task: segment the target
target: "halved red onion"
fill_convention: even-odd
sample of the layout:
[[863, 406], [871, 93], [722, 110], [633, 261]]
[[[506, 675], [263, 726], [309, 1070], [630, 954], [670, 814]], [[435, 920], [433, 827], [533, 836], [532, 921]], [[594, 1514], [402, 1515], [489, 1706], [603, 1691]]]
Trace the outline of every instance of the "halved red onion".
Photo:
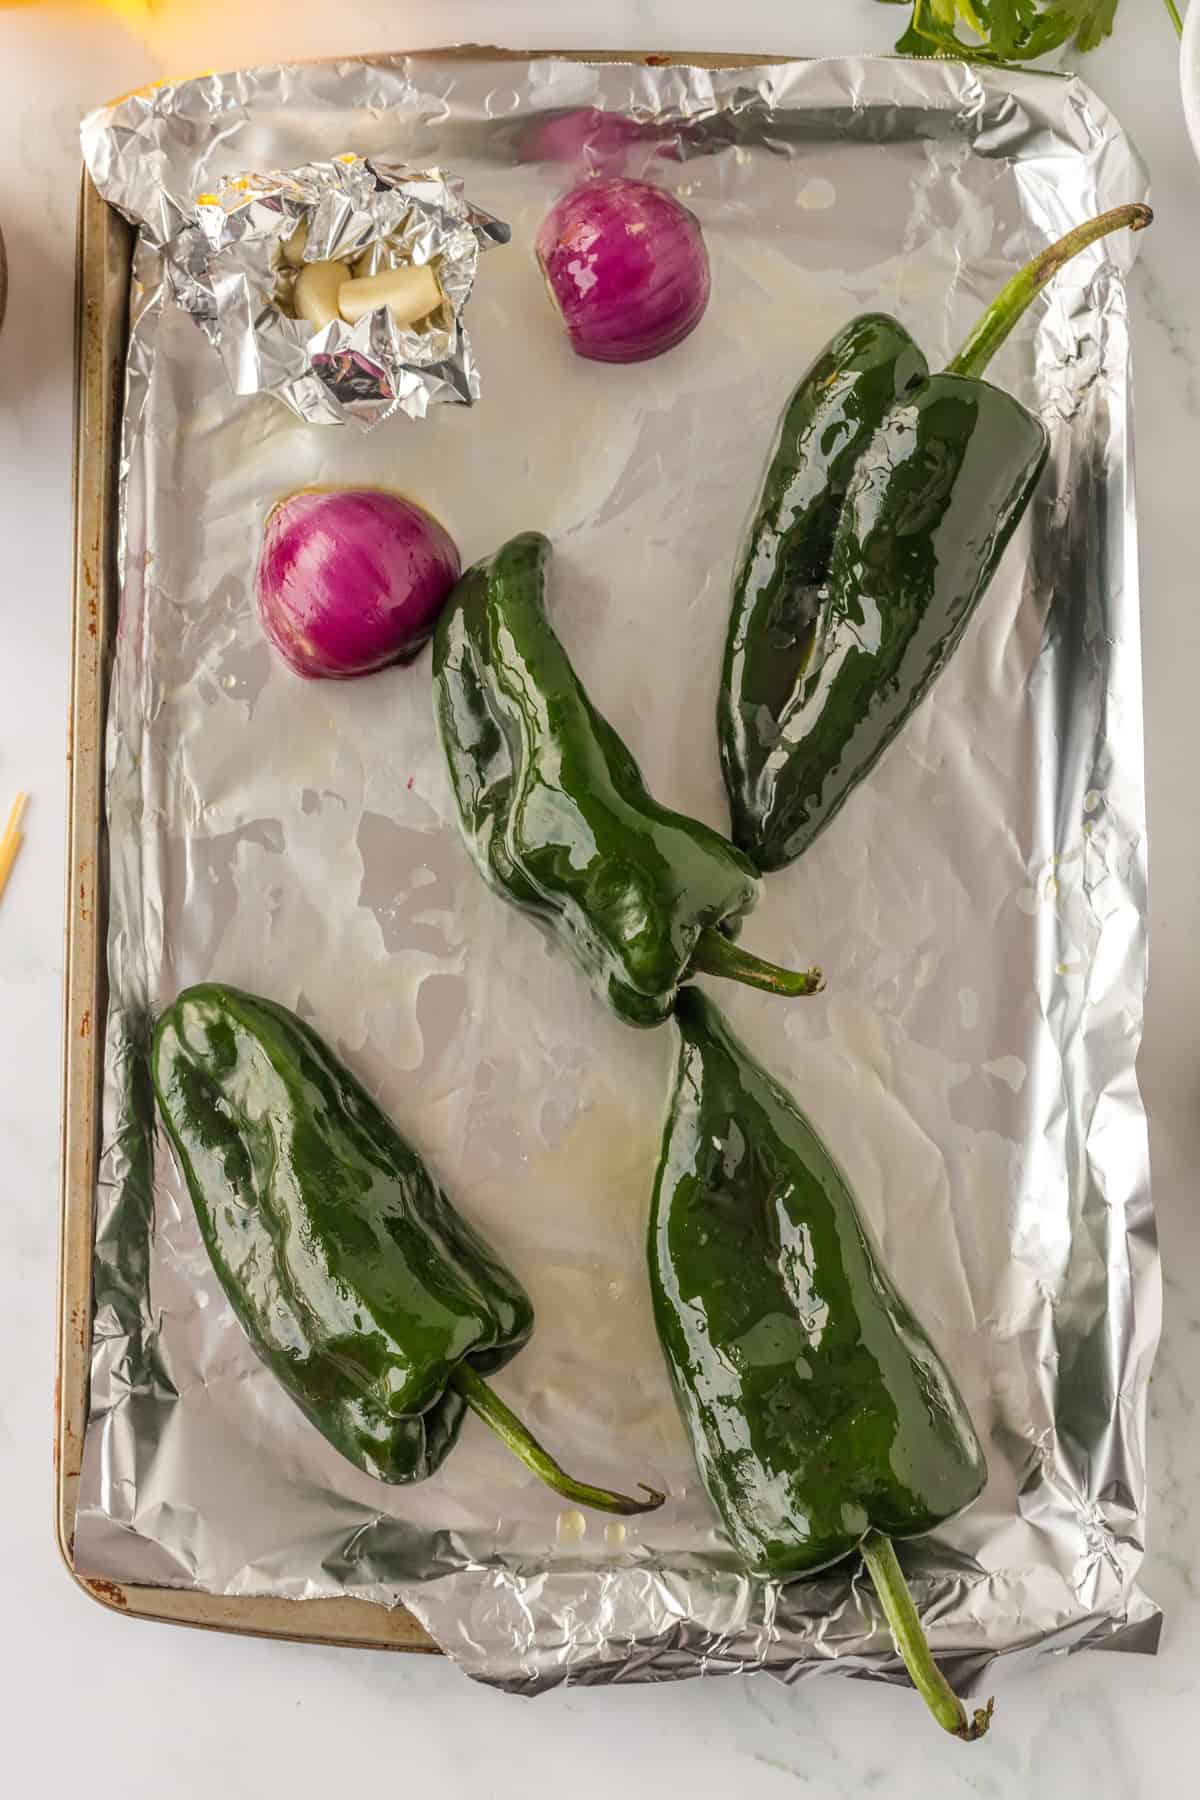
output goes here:
[[559, 201], [544, 220], [537, 235], [536, 253], [552, 298], [563, 319], [573, 350], [583, 358], [627, 364], [656, 356], [675, 346], [697, 326], [711, 293], [709, 264], [699, 221], [675, 197], [646, 182], [608, 176], [584, 182]]
[[438, 614], [462, 569], [456, 545], [437, 520], [415, 502], [378, 489], [302, 490], [278, 504], [267, 520], [256, 579], [259, 613], [266, 634], [292, 669], [305, 678], [348, 679], [414, 656], [431, 633]]

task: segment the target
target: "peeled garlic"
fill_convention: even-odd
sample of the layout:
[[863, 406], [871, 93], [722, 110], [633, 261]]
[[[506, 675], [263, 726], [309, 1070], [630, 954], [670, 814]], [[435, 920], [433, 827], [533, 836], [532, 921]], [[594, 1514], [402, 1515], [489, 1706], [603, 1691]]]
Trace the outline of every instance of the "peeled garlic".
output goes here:
[[349, 270], [343, 261], [319, 261], [305, 264], [298, 274], [293, 291], [293, 307], [296, 317], [310, 323], [320, 329], [339, 318], [338, 296], [347, 281]]
[[386, 305], [397, 326], [407, 326], [426, 316], [442, 304], [443, 296], [432, 266], [427, 264], [384, 270], [374, 275], [357, 279], [344, 279], [337, 297], [338, 310], [348, 323], [355, 324], [378, 307]]
[[302, 218], [291, 235], [283, 242], [282, 251], [284, 259], [290, 266], [297, 268], [302, 267], [308, 234], [308, 221]]

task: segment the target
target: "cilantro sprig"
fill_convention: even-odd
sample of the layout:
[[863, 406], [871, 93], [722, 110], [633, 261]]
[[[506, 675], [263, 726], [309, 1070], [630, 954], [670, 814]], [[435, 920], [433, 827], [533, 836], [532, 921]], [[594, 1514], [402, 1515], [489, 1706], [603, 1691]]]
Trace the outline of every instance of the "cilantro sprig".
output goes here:
[[[886, 0], [886, 4], [912, 4], [912, 18], [895, 49], [909, 55], [944, 55], [988, 62], [1021, 62], [1035, 60], [1068, 44], [1083, 53], [1098, 46], [1113, 30], [1118, 0]], [[1183, 31], [1176, 0], [1164, 0], [1176, 31]], [[960, 36], [959, 25], [965, 26], [969, 36]]]

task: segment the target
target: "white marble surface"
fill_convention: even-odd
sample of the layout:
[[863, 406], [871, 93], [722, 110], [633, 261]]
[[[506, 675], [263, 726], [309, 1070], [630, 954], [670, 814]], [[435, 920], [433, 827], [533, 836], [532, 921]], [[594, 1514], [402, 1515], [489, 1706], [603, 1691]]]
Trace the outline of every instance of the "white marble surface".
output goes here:
[[1195, 828], [1200, 610], [1194, 603], [1195, 468], [1200, 455], [1200, 178], [1178, 104], [1175, 41], [1160, 0], [1121, 0], [1117, 38], [1087, 61], [1085, 73], [1134, 135], [1152, 169], [1158, 218], [1133, 276], [1151, 857], [1152, 985], [1142, 1062], [1166, 1273], [1166, 1330], [1153, 1388], [1153, 1501], [1146, 1583], [1167, 1614], [1158, 1660], [1091, 1653], [1040, 1667], [1001, 1688], [997, 1727], [981, 1747], [940, 1740], [911, 1694], [831, 1680], [790, 1692], [765, 1679], [554, 1694], [532, 1705], [474, 1688], [440, 1662], [262, 1643], [118, 1621], [82, 1597], [59, 1567], [51, 1523], [50, 1407], [53, 1347], [70, 520], [72, 262], [79, 114], [105, 97], [158, 76], [261, 59], [461, 41], [830, 52], [888, 48], [901, 15], [866, 0], [610, 0], [604, 7], [563, 0], [355, 0], [322, 8], [312, 0], [119, 0], [115, 10], [5, 7], [0, 0], [0, 212], [12, 266], [9, 314], [0, 342], [0, 808], [20, 786], [32, 793], [25, 847], [0, 913], [0, 1708], [6, 1790], [35, 1799], [86, 1791], [127, 1800], [397, 1791], [477, 1797], [647, 1795], [675, 1790], [697, 1796], [954, 1796], [1070, 1800], [1170, 1800], [1196, 1792], [1194, 1722], [1200, 1691], [1200, 1510], [1193, 1502], [1200, 1471], [1200, 1226], [1195, 1169], [1200, 1162], [1200, 960], [1200, 832]]

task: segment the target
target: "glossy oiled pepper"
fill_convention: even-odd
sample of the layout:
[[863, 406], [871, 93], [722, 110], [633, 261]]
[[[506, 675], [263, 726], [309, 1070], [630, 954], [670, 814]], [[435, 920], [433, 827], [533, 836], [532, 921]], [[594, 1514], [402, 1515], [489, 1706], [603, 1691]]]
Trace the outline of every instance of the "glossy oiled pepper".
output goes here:
[[945, 373], [932, 375], [902, 326], [878, 314], [854, 320], [822, 352], [788, 403], [736, 575], [718, 713], [721, 753], [735, 841], [763, 871], [787, 865], [808, 847], [896, 735], [951, 656], [1030, 501], [1049, 443], [1042, 423], [1006, 393], [978, 378], [1030, 302], [1070, 257], [1114, 228], [1149, 224], [1149, 208], [1129, 205], [1090, 222], [1042, 253], [1007, 285]]
[[659, 805], [647, 792], [634, 758], [606, 720], [592, 707], [545, 613], [544, 584], [549, 542], [539, 534], [526, 532], [465, 574], [441, 614], [434, 640], [435, 710], [465, 838], [481, 874], [498, 893], [540, 923], [574, 955], [598, 992], [625, 1022], [653, 1026], [668, 1017], [681, 983], [698, 970], [723, 975], [784, 994], [809, 994], [820, 985], [817, 971], [783, 971], [739, 949], [731, 940], [761, 891], [759, 877], [744, 856], [710, 827]]
[[795, 389], [785, 409], [735, 579], [719, 704], [719, 740], [734, 839], [763, 867], [775, 866], [772, 848], [796, 805], [792, 790], [807, 779], [805, 765], [789, 751], [787, 728], [801, 678], [811, 658], [816, 628], [826, 594], [833, 543], [844, 497], [861, 455], [894, 403], [929, 376], [927, 361], [902, 325], [884, 314], [857, 317], [834, 336]]
[[926, 1533], [970, 1504], [985, 1485], [986, 1469], [979, 1443], [954, 1382], [878, 1260], [843, 1174], [796, 1104], [756, 1063], [707, 997], [689, 988], [677, 1002], [678, 1062], [655, 1187], [649, 1233], [649, 1269], [658, 1330], [704, 1484], [740, 1557], [756, 1574], [783, 1581], [816, 1571], [858, 1550], [866, 1560], [911, 1673], [946, 1728], [966, 1737], [985, 1729], [985, 1715], [970, 1724], [929, 1657], [890, 1540]]
[[209, 984], [188, 989], [162, 1014], [155, 1032], [151, 1071], [160, 1114], [186, 1180], [204, 1243], [231, 1306], [256, 1351], [314, 1426], [359, 1469], [389, 1484], [420, 1481], [437, 1469], [455, 1443], [468, 1407], [476, 1412], [538, 1476], [574, 1502], [625, 1513], [651, 1510], [663, 1497], [651, 1489], [642, 1502], [574, 1481], [541, 1448], [482, 1378], [503, 1367], [527, 1342], [534, 1319], [524, 1288], [450, 1205], [418, 1157], [363, 1088], [311, 1028], [281, 1006], [230, 987]]

